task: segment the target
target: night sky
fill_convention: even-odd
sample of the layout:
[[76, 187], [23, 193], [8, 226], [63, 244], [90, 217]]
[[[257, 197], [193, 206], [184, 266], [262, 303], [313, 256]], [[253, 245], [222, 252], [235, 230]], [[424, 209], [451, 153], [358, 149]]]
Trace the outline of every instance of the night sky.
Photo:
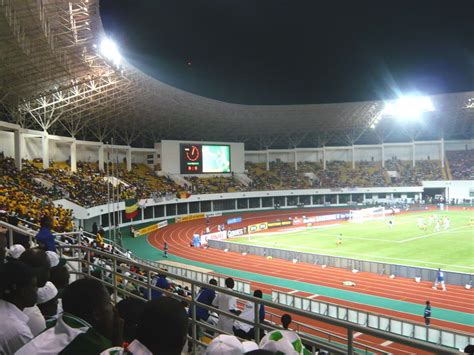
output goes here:
[[127, 60], [148, 74], [175, 87], [204, 96], [230, 102], [250, 104], [293, 104], [338, 102], [393, 98], [400, 92], [432, 94], [474, 90], [474, 1], [403, 0], [343, 0], [322, 1], [287, 0], [101, 0], [101, 14], [106, 32], [116, 41]]

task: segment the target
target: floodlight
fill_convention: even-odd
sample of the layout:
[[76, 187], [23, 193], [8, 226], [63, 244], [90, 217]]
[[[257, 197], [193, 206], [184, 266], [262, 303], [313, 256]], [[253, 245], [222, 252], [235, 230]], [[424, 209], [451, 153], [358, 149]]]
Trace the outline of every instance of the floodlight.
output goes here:
[[121, 56], [118, 50], [118, 48], [114, 41], [111, 40], [107, 38], [104, 38], [101, 43], [100, 46], [100, 52], [106, 59], [110, 61], [117, 66], [119, 66], [121, 62]]
[[418, 119], [423, 113], [428, 112], [434, 111], [434, 107], [432, 102], [430, 98], [425, 96], [405, 96], [396, 100], [386, 103], [383, 111], [383, 115], [386, 115], [404, 119]]

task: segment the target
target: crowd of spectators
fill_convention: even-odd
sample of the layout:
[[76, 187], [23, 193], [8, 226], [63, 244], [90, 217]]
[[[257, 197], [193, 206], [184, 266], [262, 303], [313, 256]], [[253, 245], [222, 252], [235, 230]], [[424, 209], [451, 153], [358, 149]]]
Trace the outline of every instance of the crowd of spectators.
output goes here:
[[446, 154], [449, 164], [450, 172], [451, 170], [452, 179], [457, 180], [474, 180], [474, 150], [466, 150], [460, 151], [447, 151]]
[[186, 176], [185, 178], [190, 185], [187, 189], [193, 194], [203, 194], [214, 193], [233, 192], [244, 191], [248, 188], [243, 184], [237, 181], [233, 176], [231, 177], [217, 176], [204, 178], [195, 176]]
[[45, 216], [49, 217], [52, 222], [52, 227], [55, 231], [60, 232], [70, 231], [73, 227], [72, 220], [72, 211], [64, 208], [61, 205], [55, 206], [52, 201], [61, 196], [55, 187], [47, 188], [35, 180], [35, 174], [34, 176], [28, 168], [19, 172], [15, 167], [13, 159], [0, 157], [0, 219], [5, 220], [14, 215], [17, 223], [19, 219], [25, 220], [29, 222], [39, 224], [40, 220]]
[[265, 163], [253, 163], [247, 162], [246, 167], [247, 173], [252, 181], [248, 187], [251, 190], [268, 190], [291, 189], [304, 189], [313, 187], [312, 181], [305, 175], [303, 171], [295, 170], [294, 165], [278, 160], [274, 162], [270, 162], [269, 170], [266, 170]]
[[388, 171], [395, 172], [396, 176], [391, 176], [390, 186], [420, 186], [423, 180], [441, 180], [446, 178], [440, 162], [439, 160], [421, 160], [417, 161], [414, 167], [412, 161], [404, 161], [394, 158], [385, 161], [385, 169]]

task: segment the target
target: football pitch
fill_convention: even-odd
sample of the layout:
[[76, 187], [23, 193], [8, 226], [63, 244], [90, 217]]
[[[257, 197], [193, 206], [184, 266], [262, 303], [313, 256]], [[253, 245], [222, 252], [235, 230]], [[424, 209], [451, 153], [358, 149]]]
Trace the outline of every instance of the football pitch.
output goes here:
[[[469, 273], [474, 273], [474, 226], [468, 224], [474, 215], [473, 211], [432, 211], [425, 212], [396, 215], [394, 219], [394, 225], [390, 227], [387, 219], [383, 221], [373, 221], [361, 223], [335, 222], [331, 225], [326, 225], [311, 227], [300, 227], [296, 229], [262, 233], [231, 239], [232, 242], [304, 252], [337, 256], [366, 260], [433, 268]], [[441, 223], [441, 231], [436, 231], [434, 222], [429, 226], [429, 216], [448, 217], [450, 221], [450, 226], [446, 231]], [[426, 225], [426, 230], [418, 227], [418, 218], [422, 218]], [[338, 245], [337, 241], [340, 237], [343, 242]]]

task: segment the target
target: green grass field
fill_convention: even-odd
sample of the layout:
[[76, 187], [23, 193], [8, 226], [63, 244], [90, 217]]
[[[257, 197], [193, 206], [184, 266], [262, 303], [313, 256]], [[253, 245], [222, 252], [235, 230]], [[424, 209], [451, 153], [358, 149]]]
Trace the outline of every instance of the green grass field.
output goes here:
[[[359, 259], [433, 268], [470, 273], [474, 273], [474, 227], [469, 225], [470, 218], [474, 216], [473, 211], [436, 211], [399, 215], [395, 217], [395, 224], [391, 229], [386, 221], [375, 221], [360, 223], [351, 223], [345, 222], [327, 226], [308, 228], [304, 227], [297, 230], [268, 232], [232, 239], [232, 242], [291, 250]], [[435, 232], [434, 223], [424, 231], [417, 226], [418, 217], [422, 217], [427, 224], [429, 215], [448, 216], [451, 222], [448, 230], [444, 230], [442, 225], [440, 232]], [[342, 245], [336, 245], [336, 239], [342, 232]]]

